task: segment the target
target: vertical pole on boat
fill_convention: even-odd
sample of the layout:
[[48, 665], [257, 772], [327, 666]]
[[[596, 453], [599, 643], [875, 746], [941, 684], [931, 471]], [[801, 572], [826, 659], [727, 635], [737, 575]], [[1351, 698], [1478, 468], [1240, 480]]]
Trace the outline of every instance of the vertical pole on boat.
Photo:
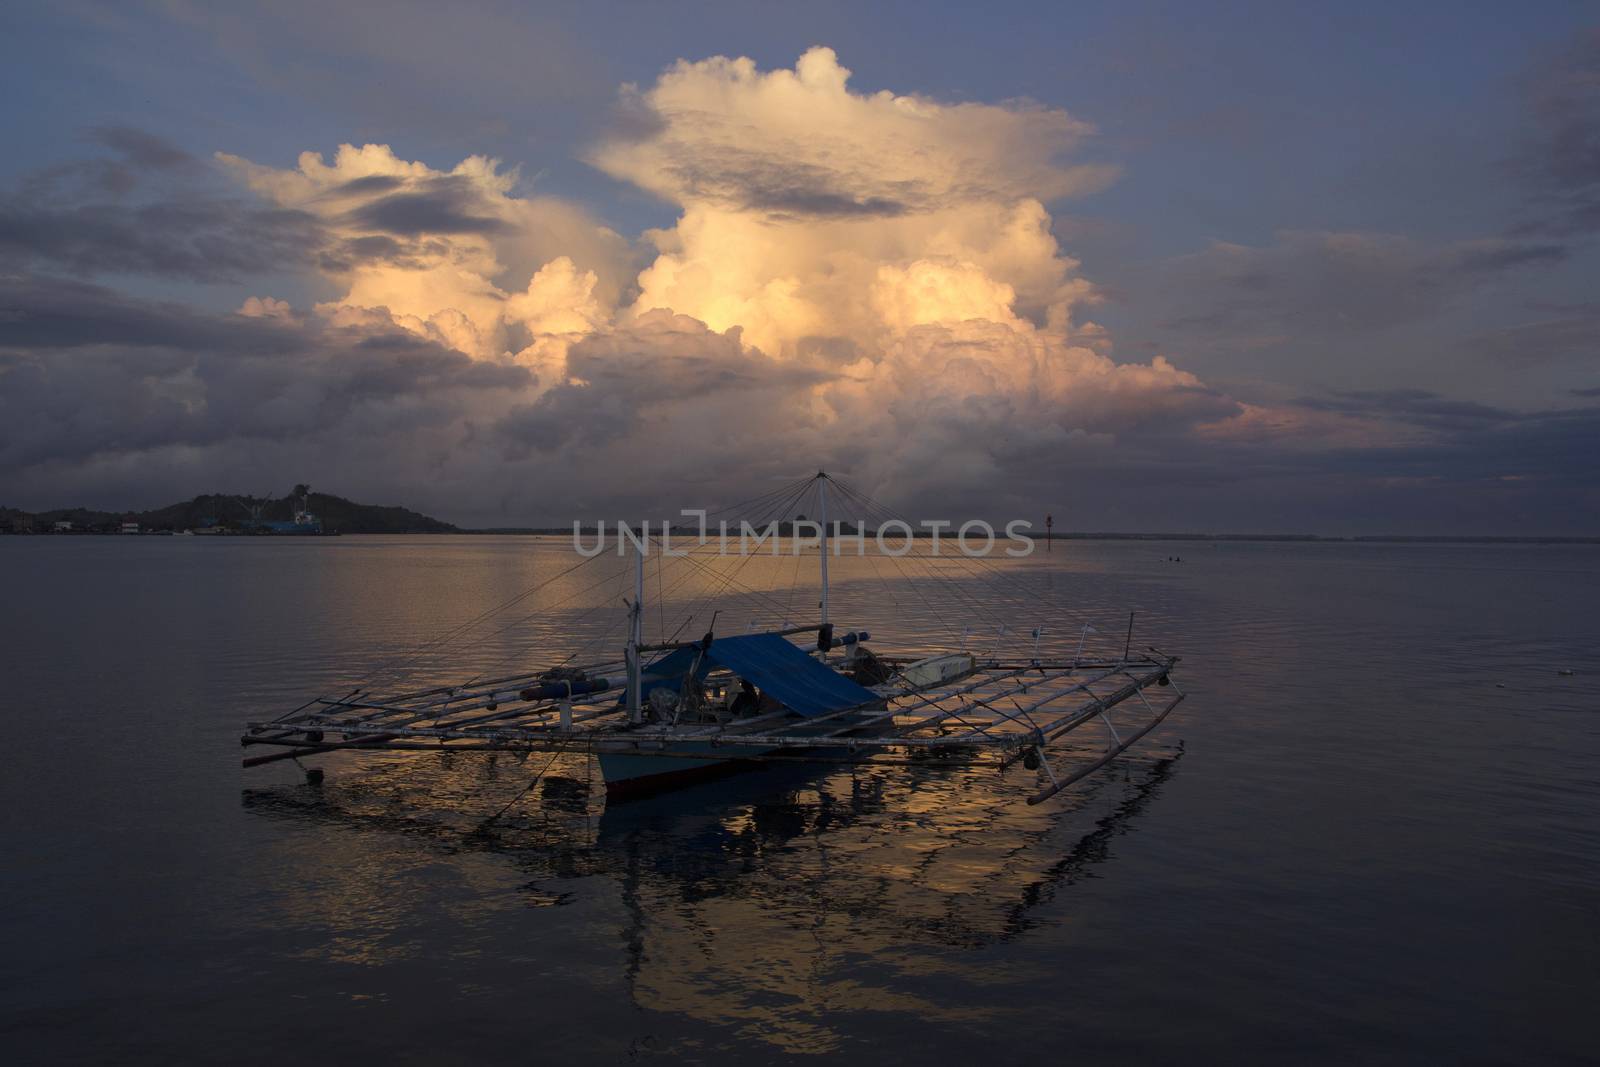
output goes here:
[[629, 686], [628, 695], [629, 720], [636, 723], [642, 722], [642, 668], [640, 647], [642, 643], [642, 602], [644, 591], [644, 568], [645, 546], [648, 542], [648, 522], [646, 524], [646, 541], [636, 543], [633, 602], [631, 606], [630, 633], [628, 651]]
[[827, 475], [819, 470], [817, 476], [819, 500], [819, 512], [822, 530], [820, 543], [821, 575], [820, 621], [825, 627], [829, 622], [829, 554], [827, 496]]

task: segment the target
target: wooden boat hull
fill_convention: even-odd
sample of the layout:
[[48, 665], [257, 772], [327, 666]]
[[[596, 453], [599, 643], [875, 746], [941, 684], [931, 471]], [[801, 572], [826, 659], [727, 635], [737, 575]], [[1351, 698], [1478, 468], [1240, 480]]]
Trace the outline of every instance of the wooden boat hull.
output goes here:
[[[754, 760], [778, 750], [764, 745], [714, 744], [708, 742], [672, 743], [671, 754], [642, 753], [637, 750], [599, 751], [596, 757], [605, 783], [608, 800], [642, 796], [688, 785], [755, 766]], [[868, 725], [855, 726], [877, 713], [862, 712], [845, 719], [836, 719], [815, 728], [815, 736], [864, 733], [873, 729]], [[796, 757], [802, 757], [815, 748], [797, 748], [788, 750]]]
[[[763, 747], [747, 746], [721, 746], [714, 749], [707, 745], [686, 750], [682, 755], [660, 756], [622, 752], [598, 754], [597, 759], [604, 781], [608, 800], [632, 799], [694, 784], [755, 766], [750, 760], [771, 750]], [[703, 750], [704, 756], [694, 755]]]

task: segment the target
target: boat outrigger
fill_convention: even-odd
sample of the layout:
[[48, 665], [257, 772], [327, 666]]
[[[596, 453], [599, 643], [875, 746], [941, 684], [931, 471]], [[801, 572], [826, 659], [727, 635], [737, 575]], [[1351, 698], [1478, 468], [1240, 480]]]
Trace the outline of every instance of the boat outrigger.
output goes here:
[[[697, 640], [645, 642], [643, 629], [647, 538], [635, 544], [628, 640], [621, 660], [539, 667], [492, 679], [395, 692], [356, 688], [342, 696], [321, 696], [275, 719], [249, 722], [241, 743], [276, 750], [244, 758], [245, 767], [333, 752], [503, 751], [593, 755], [611, 798], [654, 791], [746, 765], [775, 761], [876, 763], [943, 759], [1009, 768], [1019, 763], [1039, 776], [1027, 802], [1038, 804], [1107, 765], [1162, 724], [1184, 696], [1171, 677], [1179, 658], [1154, 649], [1132, 650], [1132, 626], [1119, 654], [1085, 655], [1082, 637], [1074, 655], [1042, 653], [1036, 628], [1032, 648], [1008, 654], [941, 649], [917, 655], [872, 652], [866, 630], [841, 632], [829, 617], [828, 487], [880, 513], [883, 506], [824, 473], [796, 482], [820, 510], [820, 618], [814, 623], [723, 637], [712, 628]], [[1105, 730], [1104, 741], [1085, 745], [1082, 729], [1098, 722]]]

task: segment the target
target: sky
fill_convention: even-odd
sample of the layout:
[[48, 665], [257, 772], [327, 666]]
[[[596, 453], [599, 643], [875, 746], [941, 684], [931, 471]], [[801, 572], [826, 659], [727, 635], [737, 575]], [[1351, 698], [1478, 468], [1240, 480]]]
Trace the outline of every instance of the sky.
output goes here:
[[1056, 518], [1056, 529], [1240, 533], [1599, 535], [1600, 522], [1600, 20], [1591, 4], [906, 4], [96, 3], [75, 0], [0, 10], [4, 153], [0, 155], [0, 505], [153, 508], [206, 491], [281, 494], [298, 481], [363, 502], [405, 505], [466, 526], [552, 525], [730, 503], [825, 468], [914, 517]]

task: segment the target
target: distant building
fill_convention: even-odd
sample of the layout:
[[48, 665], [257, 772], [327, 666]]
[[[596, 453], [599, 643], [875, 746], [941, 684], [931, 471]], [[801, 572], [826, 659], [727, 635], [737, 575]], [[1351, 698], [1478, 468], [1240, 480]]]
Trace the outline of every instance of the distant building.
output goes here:
[[12, 534], [25, 534], [34, 532], [33, 516], [24, 515], [12, 518], [10, 525]]
[[53, 523], [53, 532], [60, 533], [69, 533], [73, 531], [73, 523], [69, 520], [58, 520]]
[[142, 531], [140, 525], [137, 521], [125, 521], [120, 524], [119, 532], [123, 534], [140, 534]]

